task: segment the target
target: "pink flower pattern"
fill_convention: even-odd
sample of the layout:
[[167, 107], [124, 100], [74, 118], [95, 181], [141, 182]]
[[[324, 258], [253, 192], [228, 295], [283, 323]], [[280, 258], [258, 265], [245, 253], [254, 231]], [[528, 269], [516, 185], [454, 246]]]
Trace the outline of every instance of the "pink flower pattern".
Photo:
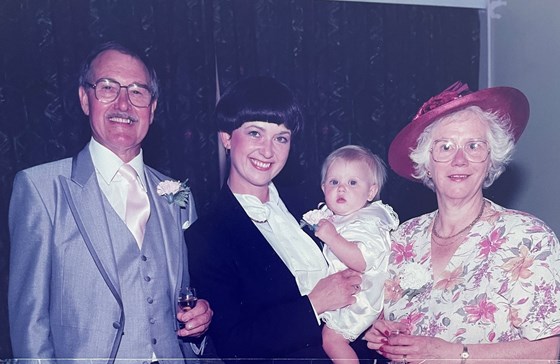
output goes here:
[[480, 242], [480, 254], [488, 257], [490, 253], [495, 253], [501, 246], [505, 242], [505, 238], [503, 237], [504, 229], [501, 228], [492, 230], [490, 234]]
[[451, 271], [447, 271], [443, 272], [442, 280], [441, 278], [434, 287], [434, 289], [448, 290], [451, 291], [456, 287], [463, 283], [463, 266], [460, 266], [455, 269]]
[[394, 243], [391, 248], [393, 253], [394, 253], [394, 258], [398, 265], [399, 264], [403, 262], [411, 260], [414, 256], [413, 249], [413, 245], [411, 244], [401, 245], [403, 244]]
[[[496, 215], [490, 219], [483, 219], [473, 226], [465, 241], [460, 245], [437, 282], [433, 282], [430, 246], [431, 233], [430, 226], [436, 212], [429, 213], [403, 223], [392, 237], [392, 249], [389, 261], [387, 286], [384, 313], [386, 319], [407, 322], [412, 325], [412, 334], [434, 336], [453, 342], [472, 343], [483, 343], [511, 341], [523, 338], [534, 340], [560, 334], [560, 246], [557, 238], [548, 226], [528, 213], [507, 209], [489, 201]], [[396, 286], [399, 276], [407, 261], [415, 261], [424, 265], [432, 275], [431, 281], [422, 293], [411, 298]]]
[[465, 311], [467, 314], [467, 322], [472, 323], [478, 323], [480, 320], [484, 323], [495, 323], [494, 314], [497, 310], [496, 306], [487, 300], [486, 295], [480, 295], [475, 298], [475, 303], [472, 305], [465, 306]]
[[520, 256], [508, 258], [506, 262], [502, 265], [502, 269], [506, 271], [511, 274], [511, 279], [515, 281], [521, 279], [526, 279], [530, 277], [533, 273], [530, 269], [533, 264], [534, 260], [530, 255], [529, 249], [525, 246], [521, 246], [519, 250], [520, 250]]

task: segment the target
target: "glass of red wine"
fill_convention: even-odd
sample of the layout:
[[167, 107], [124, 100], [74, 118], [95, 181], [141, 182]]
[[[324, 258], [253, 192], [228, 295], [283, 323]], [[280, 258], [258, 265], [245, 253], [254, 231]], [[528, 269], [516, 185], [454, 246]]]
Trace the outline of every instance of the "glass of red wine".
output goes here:
[[[177, 296], [177, 302], [179, 311], [188, 311], [196, 306], [197, 300], [196, 289], [187, 285], [186, 287], [182, 287], [178, 289]], [[185, 327], [185, 323], [181, 322], [179, 324], [179, 328], [182, 329]]]

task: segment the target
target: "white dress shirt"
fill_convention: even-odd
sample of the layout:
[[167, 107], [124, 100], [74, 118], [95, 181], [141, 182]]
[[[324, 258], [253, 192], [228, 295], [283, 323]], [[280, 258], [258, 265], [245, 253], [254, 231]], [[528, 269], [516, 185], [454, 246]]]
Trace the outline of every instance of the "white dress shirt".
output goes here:
[[[89, 145], [89, 149], [96, 172], [99, 187], [106, 197], [113, 208], [124, 222], [125, 221], [126, 203], [127, 193], [128, 189], [127, 184], [123, 177], [118, 173], [119, 169], [124, 163], [120, 158], [107, 148], [99, 143], [92, 137]], [[134, 168], [138, 175], [141, 186], [146, 192], [146, 182], [144, 174], [144, 166], [142, 149], [140, 153], [132, 160], [128, 164]]]

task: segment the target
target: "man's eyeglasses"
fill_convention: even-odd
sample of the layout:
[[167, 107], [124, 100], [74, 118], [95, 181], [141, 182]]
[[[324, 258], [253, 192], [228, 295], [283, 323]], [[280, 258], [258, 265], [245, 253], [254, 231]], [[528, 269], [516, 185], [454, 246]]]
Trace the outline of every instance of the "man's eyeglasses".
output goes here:
[[152, 93], [149, 88], [145, 85], [134, 83], [127, 86], [122, 86], [119, 82], [105, 78], [97, 80], [94, 85], [86, 81], [86, 85], [94, 89], [96, 99], [103, 103], [110, 103], [118, 98], [121, 88], [125, 88], [127, 91], [128, 98], [132, 105], [143, 108], [147, 107], [151, 104], [153, 97]]
[[483, 140], [470, 140], [460, 146], [454, 140], [443, 139], [435, 140], [430, 150], [433, 160], [437, 162], [448, 162], [453, 159], [459, 149], [462, 149], [467, 160], [471, 162], [478, 163], [486, 161], [490, 152], [490, 149], [487, 142]]

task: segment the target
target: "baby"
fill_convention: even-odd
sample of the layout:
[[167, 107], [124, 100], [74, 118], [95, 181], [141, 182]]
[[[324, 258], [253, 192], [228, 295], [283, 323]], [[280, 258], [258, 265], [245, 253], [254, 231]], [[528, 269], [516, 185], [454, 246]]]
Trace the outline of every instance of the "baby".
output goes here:
[[379, 199], [380, 192], [386, 177], [386, 170], [382, 160], [365, 148], [353, 145], [348, 145], [334, 151], [326, 158], [322, 168], [322, 187], [326, 205], [305, 214], [303, 220], [315, 230], [315, 235], [325, 243], [323, 253], [329, 264], [329, 274], [349, 268], [363, 273], [361, 286], [356, 287], [356, 303], [338, 310], [322, 313], [321, 318], [326, 324], [323, 330], [323, 347], [328, 356], [336, 363], [358, 363], [358, 357], [349, 344], [371, 325], [382, 310], [385, 275], [390, 248], [390, 231], [396, 229], [399, 223], [398, 217], [391, 207], [382, 203]]

